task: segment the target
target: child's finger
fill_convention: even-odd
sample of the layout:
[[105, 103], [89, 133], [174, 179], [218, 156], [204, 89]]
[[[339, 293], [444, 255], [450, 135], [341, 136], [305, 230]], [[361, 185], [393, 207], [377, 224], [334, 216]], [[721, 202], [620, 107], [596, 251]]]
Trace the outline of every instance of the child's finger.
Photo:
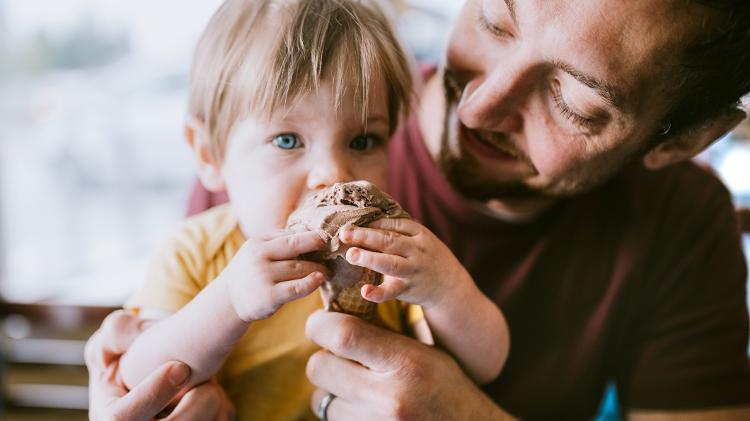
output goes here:
[[399, 278], [407, 278], [411, 273], [411, 266], [409, 261], [404, 257], [376, 252], [371, 251], [355, 247], [351, 247], [346, 254], [346, 260], [351, 264], [368, 268], [386, 275]]
[[280, 261], [270, 262], [267, 267], [266, 272], [269, 278], [275, 282], [285, 281], [304, 278], [305, 277], [312, 273], [317, 272], [324, 274], [328, 273], [328, 269], [323, 265], [319, 263], [303, 260], [286, 260]]
[[273, 260], [286, 260], [293, 259], [302, 254], [308, 253], [319, 250], [323, 245], [323, 241], [317, 233], [313, 232], [305, 232], [287, 235], [274, 238], [268, 241], [264, 244], [266, 256]]
[[366, 228], [352, 226], [340, 231], [339, 238], [346, 244], [360, 247], [389, 254], [393, 254], [406, 257], [409, 249], [408, 237], [394, 231]]
[[304, 278], [281, 282], [273, 286], [273, 301], [278, 304], [283, 304], [293, 300], [307, 296], [318, 288], [323, 282], [325, 278], [323, 274], [318, 272], [310, 274]]
[[415, 221], [407, 218], [382, 218], [367, 225], [370, 228], [392, 231], [408, 236], [414, 236], [420, 233], [421, 225]]
[[274, 238], [283, 237], [294, 234], [295, 233], [284, 229], [275, 229], [260, 236], [259, 239], [263, 241], [268, 241], [274, 239]]
[[361, 295], [369, 301], [380, 303], [395, 299], [404, 292], [407, 286], [403, 280], [397, 278], [389, 277], [382, 284], [377, 286], [368, 284], [363, 286], [361, 290]]

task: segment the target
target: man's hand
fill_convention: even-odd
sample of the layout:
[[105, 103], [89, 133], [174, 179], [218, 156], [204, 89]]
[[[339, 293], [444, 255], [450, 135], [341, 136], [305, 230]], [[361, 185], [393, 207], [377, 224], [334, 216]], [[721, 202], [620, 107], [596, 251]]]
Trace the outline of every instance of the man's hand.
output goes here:
[[[128, 392], [120, 380], [118, 374], [119, 358], [145, 328], [143, 322], [134, 316], [119, 309], [108, 316], [98, 331], [94, 333], [87, 343], [85, 351], [86, 364], [89, 371], [90, 420], [141, 420], [145, 421], [153, 419], [182, 391], [190, 376], [189, 366], [179, 362], [168, 362], [163, 365], [132, 390]], [[229, 420], [233, 418], [233, 406], [217, 383], [211, 382], [201, 385], [189, 391], [182, 397], [174, 410], [166, 420]]]
[[512, 419], [476, 387], [449, 356], [438, 350], [401, 335], [390, 332], [348, 315], [318, 311], [308, 318], [305, 334], [314, 342], [326, 349], [313, 355], [307, 364], [307, 376], [318, 389], [313, 395], [311, 405], [315, 412], [326, 392], [336, 395], [328, 409], [328, 419], [332, 421], [347, 420], [499, 420]]

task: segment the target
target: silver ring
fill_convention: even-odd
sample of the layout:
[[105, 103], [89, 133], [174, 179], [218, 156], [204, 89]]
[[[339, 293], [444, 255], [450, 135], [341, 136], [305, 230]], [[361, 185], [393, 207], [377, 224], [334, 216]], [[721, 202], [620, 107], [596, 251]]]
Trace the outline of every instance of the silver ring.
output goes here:
[[330, 405], [333, 400], [336, 397], [333, 393], [329, 393], [324, 396], [320, 402], [318, 407], [317, 414], [318, 418], [323, 421], [328, 421], [327, 412]]

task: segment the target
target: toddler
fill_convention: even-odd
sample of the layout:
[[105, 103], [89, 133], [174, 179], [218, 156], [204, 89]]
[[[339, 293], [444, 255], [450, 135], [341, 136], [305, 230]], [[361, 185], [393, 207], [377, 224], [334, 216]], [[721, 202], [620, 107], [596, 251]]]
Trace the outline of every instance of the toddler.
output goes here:
[[[385, 189], [388, 140], [410, 107], [411, 71], [380, 7], [371, 0], [227, 0], [211, 19], [197, 47], [192, 69], [186, 138], [198, 162], [200, 180], [209, 191], [226, 191], [230, 202], [188, 219], [152, 264], [144, 287], [127, 304], [142, 317], [157, 321], [138, 338], [121, 360], [120, 370], [124, 384], [131, 389], [165, 361], [180, 360], [191, 366], [190, 387], [217, 377], [236, 406], [238, 419], [288, 420], [315, 419], [308, 405], [314, 388], [305, 378], [305, 364], [317, 347], [304, 336], [306, 318], [322, 306], [320, 294], [313, 294], [329, 274], [322, 264], [300, 258], [324, 247], [318, 233], [284, 231], [289, 216], [305, 199], [338, 182], [364, 180]], [[508, 331], [499, 309], [478, 290], [470, 276], [444, 244], [416, 221], [401, 218], [341, 231], [339, 240], [348, 247], [346, 260], [385, 274], [384, 284], [362, 288], [365, 299], [377, 303], [378, 319], [389, 329], [426, 338], [430, 331], [436, 345], [445, 348], [479, 384], [490, 381], [499, 374], [508, 352]]]

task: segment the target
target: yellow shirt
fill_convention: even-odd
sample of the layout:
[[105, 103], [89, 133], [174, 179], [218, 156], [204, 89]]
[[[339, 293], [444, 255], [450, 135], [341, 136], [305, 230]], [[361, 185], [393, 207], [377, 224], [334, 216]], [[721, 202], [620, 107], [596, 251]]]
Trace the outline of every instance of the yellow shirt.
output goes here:
[[[305, 337], [304, 328], [307, 317], [314, 311], [323, 307], [319, 294], [315, 293], [305, 298], [288, 303], [269, 318], [253, 323], [229, 356], [219, 374], [219, 379], [235, 405], [239, 420], [317, 420], [309, 408], [311, 394], [314, 389], [305, 376], [305, 368], [308, 358], [320, 348]], [[229, 204], [215, 208], [188, 219], [158, 256], [151, 266], [144, 286], [128, 303], [128, 307], [137, 310], [158, 310], [173, 313], [188, 303], [221, 272], [245, 241]], [[395, 301], [378, 305], [379, 316], [393, 331], [404, 332], [423, 316], [420, 308]], [[201, 328], [196, 326], [196, 340], [200, 340]]]

